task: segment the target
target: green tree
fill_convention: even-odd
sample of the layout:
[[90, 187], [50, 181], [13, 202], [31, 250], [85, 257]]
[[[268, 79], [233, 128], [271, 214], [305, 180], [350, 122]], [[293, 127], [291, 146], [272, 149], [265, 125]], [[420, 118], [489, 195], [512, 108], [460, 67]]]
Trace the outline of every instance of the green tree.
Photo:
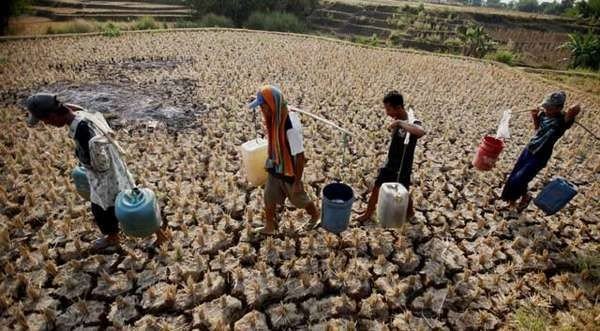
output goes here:
[[499, 8], [503, 6], [500, 0], [487, 0], [486, 2], [486, 6], [488, 7]]
[[0, 35], [4, 35], [8, 32], [8, 28], [9, 18], [14, 16], [18, 16], [24, 14], [28, 10], [30, 5], [28, 0], [0, 0]]
[[570, 52], [570, 68], [588, 68], [596, 70], [600, 69], [600, 38], [590, 31], [586, 34], [576, 33], [569, 34], [569, 40], [561, 47], [568, 49]]
[[536, 12], [540, 9], [539, 8], [537, 0], [518, 0], [517, 4], [516, 5], [517, 10], [527, 12]]
[[462, 47], [462, 51], [463, 55], [476, 57], [481, 58], [487, 54], [491, 50], [492, 50], [495, 44], [486, 32], [482, 26], [472, 25], [468, 27], [460, 27], [458, 30], [459, 38], [461, 41]]
[[186, 0], [186, 2], [192, 9], [196, 17], [202, 17], [210, 13], [229, 17], [239, 26], [248, 19], [251, 14], [255, 12], [289, 12], [302, 17], [309, 15], [315, 9], [318, 4], [318, 0]]
[[581, 17], [586, 18], [591, 18], [600, 19], [600, 0], [583, 0], [575, 3], [575, 7], [577, 12]]

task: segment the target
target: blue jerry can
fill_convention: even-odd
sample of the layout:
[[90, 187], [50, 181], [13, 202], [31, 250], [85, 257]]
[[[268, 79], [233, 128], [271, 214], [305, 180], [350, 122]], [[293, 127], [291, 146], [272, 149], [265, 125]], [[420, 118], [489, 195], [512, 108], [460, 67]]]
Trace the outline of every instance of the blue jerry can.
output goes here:
[[160, 210], [158, 206], [158, 202], [156, 196], [152, 190], [145, 188], [135, 188], [120, 192], [117, 196], [115, 203], [115, 212], [116, 216], [119, 221], [122, 231], [127, 235], [135, 237], [146, 237], [153, 234], [160, 228], [162, 224]]
[[534, 204], [544, 211], [548, 215], [554, 214], [564, 207], [577, 193], [577, 187], [572, 183], [561, 177], [556, 177], [546, 185], [534, 200]]
[[333, 183], [326, 186], [323, 190], [323, 196], [321, 218], [321, 227], [333, 233], [338, 234], [346, 230], [348, 226], [354, 200], [354, 193], [351, 187], [342, 183]]
[[90, 187], [87, 175], [86, 169], [82, 166], [76, 166], [73, 170], [71, 174], [72, 179], [75, 185], [76, 189], [80, 196], [86, 200], [90, 200]]

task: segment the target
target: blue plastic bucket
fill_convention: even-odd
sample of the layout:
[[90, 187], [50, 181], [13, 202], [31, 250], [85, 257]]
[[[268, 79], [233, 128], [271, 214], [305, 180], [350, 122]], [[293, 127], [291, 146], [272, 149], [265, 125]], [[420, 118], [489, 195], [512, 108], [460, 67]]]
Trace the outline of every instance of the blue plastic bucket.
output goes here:
[[321, 226], [330, 232], [338, 234], [346, 230], [348, 226], [354, 200], [354, 194], [351, 187], [342, 183], [333, 183], [326, 186], [323, 190], [321, 218]]
[[71, 173], [72, 179], [75, 185], [76, 189], [80, 196], [86, 200], [90, 200], [90, 186], [87, 175], [87, 172], [85, 168], [81, 166], [76, 166]]
[[564, 207], [577, 193], [577, 187], [573, 184], [561, 177], [557, 177], [545, 186], [535, 199], [534, 204], [544, 211], [548, 215], [554, 214]]
[[162, 223], [160, 211], [156, 196], [152, 190], [145, 188], [136, 188], [120, 192], [117, 196], [115, 203], [115, 213], [122, 230], [126, 235], [134, 237], [146, 237], [156, 232], [160, 228]]

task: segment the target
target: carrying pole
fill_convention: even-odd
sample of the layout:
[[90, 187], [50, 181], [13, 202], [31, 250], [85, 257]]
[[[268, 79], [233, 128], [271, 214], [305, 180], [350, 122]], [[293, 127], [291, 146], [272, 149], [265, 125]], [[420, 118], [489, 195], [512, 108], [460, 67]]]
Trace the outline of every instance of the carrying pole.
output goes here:
[[[574, 121], [574, 124], [576, 124], [586, 131], [588, 133], [594, 138], [597, 140], [600, 140], [600, 137], [598, 136], [593, 132], [585, 126], [579, 122], [578, 121]], [[511, 111], [511, 113], [518, 114], [519, 114], [532, 111], [530, 110], [532, 109], [524, 109], [526, 110]]]
[[331, 121], [306, 111], [293, 106], [288, 106], [289, 109], [296, 112], [303, 114], [304, 114], [317, 120], [344, 133], [345, 134], [352, 137], [355, 137], [355, 135], [349, 131], [343, 128]]

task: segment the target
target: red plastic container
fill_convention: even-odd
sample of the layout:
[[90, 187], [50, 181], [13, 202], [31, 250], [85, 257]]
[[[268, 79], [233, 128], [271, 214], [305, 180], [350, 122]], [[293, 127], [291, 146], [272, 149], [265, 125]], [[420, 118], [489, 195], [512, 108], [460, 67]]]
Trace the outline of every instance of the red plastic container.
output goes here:
[[485, 136], [482, 140], [477, 150], [475, 157], [472, 162], [474, 167], [480, 170], [486, 171], [491, 169], [494, 167], [497, 160], [504, 147], [504, 144], [502, 140], [495, 138], [491, 136]]

